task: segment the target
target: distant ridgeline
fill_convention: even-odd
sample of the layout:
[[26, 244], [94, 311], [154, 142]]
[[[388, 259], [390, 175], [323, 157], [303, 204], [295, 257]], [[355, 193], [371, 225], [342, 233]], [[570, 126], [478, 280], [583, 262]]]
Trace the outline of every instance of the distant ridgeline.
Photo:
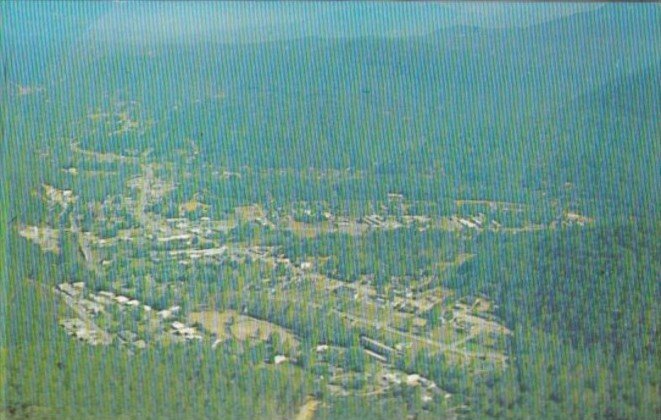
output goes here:
[[[151, 158], [186, 156], [187, 169], [201, 174], [204, 163], [234, 171], [246, 166], [253, 170], [290, 168], [298, 171], [309, 168], [364, 171], [364, 179], [345, 189], [342, 182], [327, 182], [314, 186], [288, 186], [302, 199], [310, 199], [343, 189], [347, 196], [373, 199], [395, 190], [415, 199], [435, 200], [441, 197], [490, 198], [534, 203], [543, 192], [557, 199], [571, 183], [573, 199], [604, 217], [639, 217], [654, 208], [654, 182], [638, 182], [643, 179], [659, 179], [652, 157], [659, 155], [659, 128], [655, 121], [659, 105], [658, 62], [634, 61], [625, 63], [631, 69], [617, 74], [609, 69], [620, 65], [616, 58], [592, 52], [583, 58], [577, 48], [561, 43], [554, 47], [535, 40], [546, 55], [562, 54], [563, 59], [550, 65], [548, 57], [537, 51], [534, 58], [510, 53], [496, 66], [488, 51], [493, 47], [510, 49], [518, 32], [496, 31], [496, 40], [489, 41], [490, 30], [472, 33], [477, 53], [463, 54], [467, 46], [445, 33], [413, 40], [363, 40], [327, 41], [307, 39], [284, 43], [247, 45], [239, 49], [218, 45], [207, 51], [179, 46], [146, 53], [114, 51], [93, 61], [99, 72], [106, 75], [103, 91], [117, 89], [116, 98], [100, 104], [92, 78], [76, 79], [76, 95], [87, 92], [75, 109], [85, 110], [78, 123], [64, 125], [63, 142], [72, 137], [85, 149], [119, 154], [151, 150]], [[175, 59], [195, 64], [200, 69], [184, 78], [173, 78]], [[71, 164], [68, 153], [62, 163]]]

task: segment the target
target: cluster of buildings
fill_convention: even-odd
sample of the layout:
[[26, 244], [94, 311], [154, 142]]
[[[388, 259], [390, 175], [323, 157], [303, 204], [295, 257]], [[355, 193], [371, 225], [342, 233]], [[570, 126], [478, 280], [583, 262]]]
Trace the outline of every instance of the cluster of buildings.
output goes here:
[[[82, 281], [74, 283], [62, 283], [57, 286], [55, 291], [65, 299], [65, 303], [77, 314], [79, 318], [66, 318], [59, 323], [69, 335], [93, 345], [106, 345], [116, 340], [125, 345], [140, 348], [147, 347], [148, 339], [136, 331], [155, 333], [159, 339], [158, 335], [168, 334], [173, 341], [183, 341], [202, 340], [203, 335], [193, 327], [176, 320], [180, 314], [181, 307], [175, 306], [158, 311], [134, 298], [108, 291], [89, 292]], [[118, 317], [117, 313], [127, 313], [140, 314], [127, 323], [125, 317]]]
[[65, 318], [60, 320], [59, 325], [64, 328], [65, 332], [70, 336], [94, 346], [101, 345], [106, 345], [110, 343], [100, 334], [98, 330], [82, 320], [77, 318]]
[[450, 398], [451, 394], [445, 392], [433, 381], [418, 374], [406, 374], [396, 371], [390, 371], [386, 370], [381, 375], [380, 379], [381, 385], [385, 388], [392, 386], [400, 386], [404, 385], [413, 388], [419, 387], [423, 390], [421, 398], [423, 403], [429, 403], [433, 401], [435, 395], [442, 395], [446, 399]]

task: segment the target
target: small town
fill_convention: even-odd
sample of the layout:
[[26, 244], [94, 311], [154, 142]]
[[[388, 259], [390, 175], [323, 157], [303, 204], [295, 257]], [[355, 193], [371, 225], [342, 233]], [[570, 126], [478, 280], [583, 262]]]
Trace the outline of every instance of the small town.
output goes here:
[[[460, 253], [430, 273], [391, 278], [381, 287], [372, 273], [349, 281], [328, 265], [329, 255], [293, 255], [281, 247], [239, 238], [235, 232], [241, 228], [269, 233], [284, 232], [303, 238], [337, 234], [358, 237], [381, 231], [438, 229], [460, 235], [481, 235], [484, 231], [518, 233], [590, 224], [592, 220], [571, 211], [545, 225], [520, 223], [510, 226], [478, 210], [470, 216], [470, 208], [487, 209], [493, 213], [508, 213], [525, 220], [525, 205], [484, 200], [456, 200], [463, 213], [438, 217], [422, 214], [409, 214], [410, 202], [400, 193], [388, 193], [378, 212], [356, 217], [335, 213], [324, 202], [298, 202], [266, 209], [258, 204], [239, 206], [223, 219], [213, 219], [199, 193], [176, 207], [176, 214], [162, 215], [152, 210], [177, 188], [176, 184], [156, 176], [157, 166], [140, 158], [90, 152], [73, 143], [71, 150], [83, 160], [139, 162], [142, 173], [126, 181], [126, 194], [107, 197], [101, 202], [81, 203], [77, 192], [43, 184], [42, 199], [51, 208], [64, 232], [48, 226], [22, 226], [19, 233], [48, 252], [59, 253], [63, 234], [73, 241], [87, 269], [104, 279], [105, 288], [82, 281], [58, 284], [53, 290], [68, 309], [59, 324], [70, 337], [93, 346], [105, 346], [117, 343], [132, 354], [157, 343], [188, 343], [220, 349], [229, 340], [262, 342], [270, 349], [262, 362], [269, 364], [298, 363], [310, 353], [323, 364], [328, 390], [338, 396], [349, 395], [353, 374], [344, 364], [346, 349], [321, 340], [305, 350], [297, 333], [255, 309], [253, 299], [265, 299], [275, 302], [306, 300], [308, 308], [324, 311], [343, 324], [362, 331], [358, 345], [373, 368], [363, 392], [370, 394], [384, 393], [389, 387], [402, 384], [423, 389], [422, 402], [429, 403], [435, 398], [450, 399], [453, 394], [416, 372], [405, 373], [397, 363], [413, 351], [423, 350], [441, 353], [456, 365], [482, 363], [502, 369], [508, 364], [507, 341], [513, 333], [500, 322], [488, 295], [458, 296], [442, 285], [443, 272], [456, 270], [474, 257], [468, 253]], [[235, 267], [256, 266], [266, 277], [246, 279], [227, 297], [222, 311], [214, 298], [198, 300], [182, 294], [187, 287], [184, 273], [204, 267]], [[149, 268], [143, 280], [128, 285], [124, 267]], [[154, 279], [158, 267], [180, 267], [160, 271], [171, 278]], [[65, 171], [80, 177], [86, 174], [72, 166]], [[77, 213], [83, 209], [94, 218]]]

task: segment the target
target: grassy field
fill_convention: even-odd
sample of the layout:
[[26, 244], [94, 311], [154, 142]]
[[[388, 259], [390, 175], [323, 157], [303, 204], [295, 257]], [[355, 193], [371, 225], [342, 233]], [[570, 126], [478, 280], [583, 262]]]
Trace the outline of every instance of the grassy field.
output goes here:
[[216, 335], [217, 339], [221, 341], [232, 338], [242, 341], [249, 339], [258, 339], [264, 341], [268, 339], [271, 334], [279, 334], [282, 343], [288, 341], [296, 347], [299, 343], [295, 336], [285, 329], [269, 322], [240, 314], [237, 311], [231, 310], [221, 312], [213, 311], [207, 311], [193, 312], [189, 313], [188, 318], [191, 323], [198, 323], [208, 332]]

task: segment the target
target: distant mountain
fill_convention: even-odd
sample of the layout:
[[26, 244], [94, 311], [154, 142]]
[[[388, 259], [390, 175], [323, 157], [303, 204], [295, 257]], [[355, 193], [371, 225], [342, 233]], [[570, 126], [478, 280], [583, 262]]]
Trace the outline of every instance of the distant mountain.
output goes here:
[[656, 36], [661, 36], [659, 25], [661, 21], [661, 8], [653, 4], [643, 5], [639, 4], [629, 5], [620, 3], [618, 4], [608, 4], [598, 9], [588, 12], [575, 14], [527, 27], [523, 30], [543, 32], [547, 34], [555, 34], [555, 38], [560, 39], [571, 33], [577, 33], [589, 39], [600, 38], [620, 38], [632, 33], [637, 34], [645, 33]]
[[[654, 107], [661, 54], [661, 35], [654, 24], [659, 18], [658, 8], [649, 13], [620, 5], [607, 7], [523, 28], [488, 29], [466, 26], [449, 27], [426, 36], [405, 37], [305, 38], [238, 45], [220, 43], [107, 46], [100, 48], [92, 42], [88, 48], [68, 51], [65, 59], [51, 68], [52, 86], [46, 87], [52, 103], [68, 105], [47, 109], [62, 137], [80, 137], [83, 146], [103, 150], [120, 150], [128, 144], [137, 149], [154, 148], [154, 154], [168, 156], [175, 149], [187, 149], [193, 140], [206, 160], [228, 166], [361, 168], [392, 179], [393, 185], [422, 185], [422, 175], [436, 183], [429, 186], [430, 196], [440, 187], [466, 190], [482, 188], [479, 194], [515, 197], [521, 190], [548, 191], [569, 182], [594, 197], [600, 195], [620, 204], [628, 181], [636, 198], [649, 191], [638, 184], [641, 177], [654, 175], [648, 164], [635, 163], [644, 156], [654, 156], [650, 116], [658, 113]], [[134, 118], [155, 123], [142, 135], [109, 136], [102, 131], [90, 132], [89, 113], [122, 112], [122, 106], [133, 103]], [[631, 173], [623, 173], [616, 160], [626, 162]], [[638, 145], [627, 143], [633, 138], [644, 139]], [[604, 194], [593, 189], [594, 185], [604, 186]]]
[[621, 76], [568, 102], [559, 109], [554, 120], [556, 140], [554, 157], [556, 176], [573, 183], [586, 195], [609, 205], [600, 205], [595, 201], [595, 209], [609, 213], [635, 215], [639, 217], [657, 217], [659, 203], [658, 186], [661, 181], [658, 160], [661, 155], [661, 127], [658, 122], [658, 117], [661, 113], [661, 88], [659, 81], [661, 61], [656, 64], [634, 73]]
[[528, 91], [531, 85], [536, 87], [537, 101], [544, 100], [553, 108], [557, 103], [589, 91], [613, 78], [649, 66], [661, 56], [661, 8], [652, 6], [636, 7], [618, 4], [605, 6], [595, 11], [577, 14], [522, 28], [487, 29], [474, 27], [455, 27], [442, 29], [424, 38], [440, 51], [450, 50], [463, 53], [490, 63], [490, 71], [501, 74], [500, 83], [510, 83], [512, 92]]
[[643, 123], [657, 121], [661, 111], [661, 84], [659, 83], [661, 75], [661, 60], [654, 64], [636, 72], [629, 72], [610, 82], [577, 97], [562, 107], [562, 114], [566, 116], [572, 115], [581, 120], [587, 120], [592, 122], [596, 119], [603, 120], [609, 124], [625, 122], [630, 123]]

